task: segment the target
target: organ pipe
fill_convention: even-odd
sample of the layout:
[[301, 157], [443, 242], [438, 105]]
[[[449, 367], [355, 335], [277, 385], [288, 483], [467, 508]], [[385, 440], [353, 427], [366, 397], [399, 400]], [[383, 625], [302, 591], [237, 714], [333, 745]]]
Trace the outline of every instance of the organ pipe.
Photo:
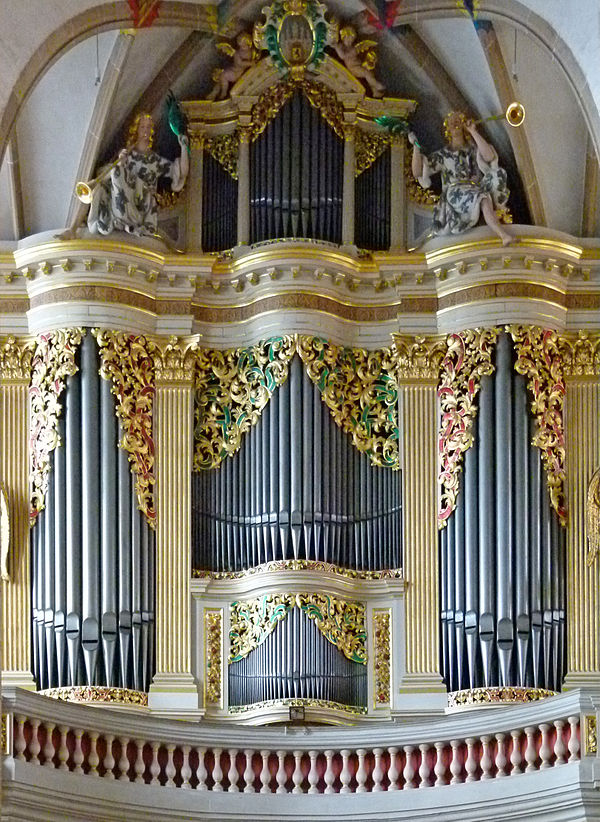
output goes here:
[[374, 250], [386, 250], [390, 248], [391, 225], [391, 152], [389, 146], [373, 163], [356, 178], [355, 187], [355, 242], [359, 247]]
[[202, 193], [203, 200], [202, 219], [202, 247], [206, 252], [223, 250], [234, 247], [237, 241], [237, 218], [238, 182], [206, 151], [203, 158]]

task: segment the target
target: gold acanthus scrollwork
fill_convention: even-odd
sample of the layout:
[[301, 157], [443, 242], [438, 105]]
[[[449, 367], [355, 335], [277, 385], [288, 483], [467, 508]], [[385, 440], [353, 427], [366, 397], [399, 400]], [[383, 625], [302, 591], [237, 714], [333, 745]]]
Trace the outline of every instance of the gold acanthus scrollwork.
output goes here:
[[232, 456], [240, 447], [243, 434], [257, 422], [273, 391], [287, 379], [289, 363], [295, 353], [295, 341], [291, 335], [267, 339], [253, 347], [223, 351], [198, 348], [197, 359], [195, 418], [195, 441], [194, 470], [216, 468], [226, 456]]
[[155, 373], [154, 358], [158, 352], [157, 345], [145, 337], [131, 334], [94, 329], [92, 333], [97, 338], [101, 359], [100, 373], [104, 379], [111, 381], [111, 391], [117, 398], [116, 414], [121, 421], [123, 436], [120, 445], [126, 451], [135, 476], [135, 483], [139, 509], [143, 512], [149, 525], [155, 527], [156, 513], [154, 501], [154, 472], [155, 450], [152, 427], [153, 405], [155, 394]]
[[238, 162], [240, 137], [239, 130], [235, 132], [211, 137], [205, 136], [202, 142], [204, 150], [224, 168], [234, 180], [238, 178]]
[[230, 604], [230, 628], [229, 637], [230, 641], [229, 664], [236, 662], [244, 658], [264, 641], [272, 632], [278, 623], [285, 618], [295, 603], [295, 596], [291, 594], [270, 594], [246, 601], [235, 601]]
[[33, 525], [39, 513], [45, 506], [45, 499], [49, 480], [50, 454], [60, 443], [58, 432], [58, 420], [62, 409], [59, 398], [64, 388], [66, 378], [75, 374], [79, 370], [75, 361], [76, 351], [81, 342], [85, 330], [77, 328], [54, 331], [39, 335], [31, 364], [30, 407], [30, 431], [29, 435], [30, 453], [30, 520]]
[[591, 566], [600, 553], [600, 468], [595, 471], [590, 481], [588, 488], [586, 504], [586, 524], [588, 543], [587, 565]]
[[333, 129], [340, 139], [345, 139], [344, 116], [343, 106], [339, 101], [335, 93], [323, 84], [305, 79], [294, 77], [269, 87], [260, 97], [252, 109], [251, 118], [251, 138], [253, 142], [263, 131], [269, 123], [297, 90], [302, 92], [313, 107], [317, 109], [325, 120]]
[[382, 134], [367, 132], [359, 128], [354, 131], [355, 149], [355, 175], [357, 177], [365, 171], [383, 154], [390, 144], [390, 136], [386, 134]]
[[206, 609], [204, 615], [205, 624], [206, 668], [205, 699], [207, 703], [220, 704], [222, 700], [222, 611], [218, 609]]
[[12, 335], [5, 338], [0, 339], [0, 381], [5, 382], [12, 381], [25, 382], [29, 384], [31, 377], [32, 362], [34, 357], [35, 343], [34, 339], [19, 339]]
[[374, 610], [373, 615], [374, 655], [374, 695], [375, 707], [389, 705], [391, 693], [391, 616], [389, 608], [384, 610]]
[[357, 449], [368, 454], [373, 465], [399, 468], [398, 388], [395, 376], [396, 371], [392, 351], [388, 349], [370, 351], [354, 348], [343, 348], [321, 339], [307, 336], [298, 336], [298, 352], [304, 363], [309, 377], [320, 390], [322, 399], [330, 410], [337, 425], [350, 435]]
[[515, 370], [527, 378], [529, 391], [532, 397], [531, 408], [537, 423], [537, 428], [532, 443], [540, 449], [552, 506], [558, 516], [561, 525], [566, 526], [567, 515], [564, 489], [565, 471], [565, 446], [563, 413], [565, 392], [564, 371], [559, 336], [556, 332], [538, 327], [513, 325], [507, 328], [513, 338], [517, 355]]
[[404, 163], [404, 173], [409, 199], [414, 203], [430, 209], [439, 201], [439, 194], [437, 194], [431, 189], [424, 189], [417, 181], [412, 173], [412, 151], [407, 151], [406, 148], [407, 143], [406, 138], [402, 137], [405, 142]]
[[447, 352], [447, 346], [446, 339], [432, 337], [412, 336], [397, 334], [392, 334], [393, 340], [392, 351], [399, 381], [435, 380], [436, 385], [439, 377], [441, 364]]
[[595, 714], [585, 714], [584, 731], [584, 755], [590, 755], [597, 754], [597, 720]]
[[438, 441], [440, 501], [438, 516], [438, 526], [443, 529], [455, 508], [459, 489], [459, 478], [463, 456], [473, 443], [472, 429], [477, 409], [475, 399], [479, 391], [481, 376], [493, 374], [492, 351], [498, 336], [498, 329], [472, 329], [449, 335], [447, 339], [447, 352], [441, 363], [441, 378], [438, 393], [441, 409], [441, 423]]

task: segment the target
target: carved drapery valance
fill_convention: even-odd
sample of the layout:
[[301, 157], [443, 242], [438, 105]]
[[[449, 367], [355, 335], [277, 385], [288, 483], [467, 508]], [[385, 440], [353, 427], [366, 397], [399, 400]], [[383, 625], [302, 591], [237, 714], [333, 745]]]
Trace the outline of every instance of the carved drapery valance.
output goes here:
[[198, 366], [196, 382], [194, 470], [216, 468], [227, 455], [232, 456], [240, 447], [243, 434], [258, 421], [262, 411], [276, 387], [287, 379], [289, 363], [295, 351], [294, 337], [283, 336], [269, 339], [253, 347], [225, 351], [198, 349]]
[[269, 123], [296, 91], [301, 91], [313, 107], [317, 109], [326, 122], [331, 126], [340, 139], [345, 138], [343, 105], [339, 102], [335, 93], [325, 85], [321, 83], [300, 78], [291, 78], [270, 87], [262, 94], [257, 102], [252, 108], [250, 132], [252, 142], [263, 132]]
[[511, 333], [517, 353], [516, 370], [527, 378], [532, 400], [531, 407], [537, 422], [537, 429], [533, 439], [533, 444], [540, 448], [545, 469], [552, 507], [556, 512], [562, 525], [566, 525], [566, 509], [564, 489], [565, 471], [565, 448], [563, 411], [565, 391], [564, 370], [558, 336], [556, 332], [536, 327], [510, 326], [507, 330]]
[[306, 367], [308, 375], [321, 392], [323, 400], [329, 408], [335, 421], [346, 433], [350, 434], [357, 449], [368, 454], [373, 464], [397, 469], [399, 467], [398, 389], [392, 352], [388, 349], [369, 351], [353, 348], [342, 348], [315, 337], [299, 336], [298, 341], [298, 351]]
[[355, 145], [355, 176], [358, 176], [365, 171], [381, 156], [391, 143], [391, 137], [387, 134], [373, 133], [357, 128], [354, 133]]
[[463, 455], [473, 444], [472, 426], [477, 410], [475, 399], [480, 387], [481, 376], [493, 374], [492, 353], [498, 334], [498, 329], [475, 329], [449, 335], [447, 342], [447, 352], [441, 364], [441, 377], [438, 392], [441, 409], [441, 422], [438, 443], [440, 464], [439, 469], [440, 501], [438, 515], [438, 526], [443, 529], [455, 508], [459, 487], [459, 477]]
[[62, 408], [59, 398], [64, 388], [67, 376], [74, 375], [78, 369], [75, 360], [76, 352], [85, 331], [81, 329], [68, 329], [49, 332], [38, 337], [34, 355], [31, 364], [30, 407], [30, 497], [31, 501], [30, 518], [33, 525], [38, 514], [44, 507], [49, 478], [49, 455], [60, 443], [57, 425]]
[[202, 146], [206, 152], [222, 166], [234, 179], [238, 179], [238, 168], [239, 146], [240, 139], [239, 130], [235, 132], [211, 137], [204, 136], [202, 142]]
[[156, 516], [154, 497], [154, 468], [155, 450], [152, 428], [152, 415], [155, 392], [155, 377], [154, 356], [157, 352], [157, 346], [146, 337], [94, 329], [94, 334], [98, 342], [102, 363], [100, 371], [103, 378], [112, 382], [111, 391], [117, 398], [116, 414], [121, 421], [123, 436], [120, 445], [126, 451], [134, 473], [138, 507], [144, 514], [149, 525], [154, 528]]
[[365, 608], [364, 604], [356, 601], [347, 601], [330, 595], [314, 593], [300, 593], [296, 594], [270, 594], [246, 601], [236, 601], [230, 604], [230, 649], [229, 660], [230, 664], [244, 658], [267, 639], [280, 621], [284, 619], [293, 607], [298, 606], [310, 619], [314, 620], [319, 630], [326, 639], [333, 644], [350, 660], [362, 664], [367, 663]]

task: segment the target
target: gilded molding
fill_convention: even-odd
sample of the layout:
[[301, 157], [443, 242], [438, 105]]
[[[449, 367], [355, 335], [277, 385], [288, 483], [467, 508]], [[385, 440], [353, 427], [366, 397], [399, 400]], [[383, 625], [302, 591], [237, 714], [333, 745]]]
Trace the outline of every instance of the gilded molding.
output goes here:
[[49, 332], [38, 336], [34, 355], [31, 364], [31, 384], [29, 389], [30, 411], [30, 431], [29, 436], [30, 458], [30, 522], [34, 523], [38, 514], [45, 506], [45, 499], [48, 486], [50, 463], [50, 454], [60, 443], [57, 427], [62, 408], [58, 400], [64, 388], [66, 378], [75, 374], [78, 370], [75, 360], [76, 351], [85, 332], [83, 329], [68, 329]]
[[285, 618], [295, 603], [295, 594], [269, 594], [247, 601], [235, 601], [230, 604], [230, 626], [229, 637], [230, 641], [229, 664], [234, 663], [244, 658], [264, 641], [272, 632], [278, 623]]
[[588, 543], [587, 565], [591, 567], [600, 552], [600, 469], [597, 469], [590, 481], [588, 488], [586, 506], [586, 524]]
[[317, 627], [326, 639], [334, 645], [351, 661], [366, 665], [367, 661], [365, 610], [364, 602], [348, 601], [330, 595], [314, 593], [306, 594], [296, 594], [296, 603], [305, 613], [309, 618], [315, 620]]
[[565, 376], [576, 377], [600, 377], [600, 335], [580, 331], [577, 337], [560, 336], [558, 340], [558, 348], [562, 362], [562, 366]]
[[595, 714], [586, 714], [584, 720], [584, 755], [593, 755], [597, 754], [597, 722]]
[[275, 708], [303, 707], [310, 708], [325, 709], [331, 711], [348, 713], [356, 715], [362, 715], [367, 713], [367, 708], [360, 706], [351, 706], [336, 702], [327, 700], [304, 698], [288, 698], [277, 700], [269, 700], [247, 705], [233, 706], [229, 706], [228, 713], [232, 715], [241, 714], [257, 711], [265, 711]]
[[35, 344], [33, 340], [21, 340], [11, 335], [5, 338], [0, 339], [0, 382], [26, 382], [28, 385], [31, 377], [31, 371], [34, 354]]
[[369, 168], [384, 152], [390, 144], [390, 136], [386, 134], [366, 132], [358, 127], [355, 131], [355, 176], [357, 177]]
[[117, 704], [144, 707], [148, 707], [148, 695], [144, 692], [122, 688], [106, 686], [69, 686], [43, 690], [38, 692], [41, 695], [61, 701], [80, 703], [90, 703]]
[[207, 578], [217, 580], [225, 580], [242, 579], [259, 575], [270, 572], [285, 571], [312, 571], [333, 576], [338, 576], [349, 579], [370, 580], [403, 579], [403, 569], [386, 569], [374, 571], [364, 571], [344, 568], [324, 561], [299, 559], [269, 561], [245, 570], [225, 572], [212, 571], [200, 569], [192, 569], [192, 578]]
[[298, 336], [298, 352], [304, 363], [309, 377], [320, 390], [322, 399], [330, 410], [337, 425], [350, 435], [357, 449], [368, 454], [373, 464], [398, 469], [399, 465], [398, 388], [395, 376], [396, 370], [392, 351], [388, 349], [369, 351], [356, 348], [343, 348], [316, 337]]
[[205, 702], [222, 706], [222, 626], [223, 614], [221, 609], [205, 609], [204, 614], [205, 646]]
[[556, 511], [561, 525], [566, 526], [567, 515], [564, 489], [565, 471], [565, 446], [563, 413], [565, 389], [563, 361], [559, 335], [553, 331], [532, 326], [513, 325], [507, 328], [512, 335], [517, 353], [516, 371], [528, 378], [528, 388], [532, 397], [531, 408], [537, 422], [537, 428], [532, 441], [541, 451], [552, 507]]
[[285, 81], [270, 86], [260, 97], [252, 109], [251, 118], [251, 138], [253, 142], [263, 132], [271, 120], [275, 118], [282, 107], [293, 95], [296, 90], [300, 90], [309, 101], [311, 105], [319, 111], [321, 115], [341, 139], [345, 139], [344, 120], [344, 110], [335, 93], [323, 84], [301, 78], [293, 77]]
[[189, 342], [184, 341], [176, 336], [170, 336], [167, 342], [157, 340], [152, 352], [154, 362], [155, 378], [156, 384], [163, 383], [179, 383], [192, 384], [195, 377], [195, 368], [197, 356], [196, 352], [197, 348], [195, 341]]
[[409, 381], [432, 380], [438, 381], [442, 362], [447, 352], [447, 344], [446, 340], [417, 336], [410, 336], [398, 334], [392, 334], [393, 341], [392, 350], [399, 381]]
[[516, 687], [485, 687], [456, 691], [448, 693], [448, 708], [458, 708], [484, 706], [499, 704], [526, 704], [550, 697], [555, 696], [555, 692], [539, 688]]
[[374, 609], [373, 615], [374, 659], [374, 708], [388, 706], [391, 698], [391, 609]]
[[463, 455], [473, 444], [472, 426], [477, 412], [475, 399], [480, 387], [481, 376], [493, 374], [492, 353], [498, 334], [498, 329], [474, 329], [448, 335], [447, 352], [441, 363], [441, 378], [438, 393], [441, 409], [441, 423], [438, 440], [440, 500], [438, 514], [438, 526], [443, 529], [455, 508], [459, 489], [459, 479]]
[[195, 439], [194, 470], [216, 468], [226, 456], [232, 456], [240, 448], [242, 437], [258, 420], [274, 390], [287, 379], [289, 363], [295, 353], [295, 342], [292, 336], [272, 337], [253, 347], [223, 351], [204, 349], [197, 349], [198, 369], [196, 377]]
[[123, 436], [120, 445], [126, 451], [135, 476], [135, 483], [139, 509], [143, 512], [150, 527], [155, 527], [156, 514], [154, 502], [154, 472], [155, 450], [152, 427], [153, 405], [155, 394], [155, 358], [159, 348], [144, 336], [94, 329], [92, 333], [97, 338], [101, 359], [100, 373], [104, 379], [111, 381], [111, 391], [117, 398], [116, 412], [122, 424]]
[[202, 143], [202, 148], [226, 170], [232, 178], [238, 180], [238, 164], [240, 137], [239, 130], [232, 133], [220, 135], [213, 137], [204, 136]]

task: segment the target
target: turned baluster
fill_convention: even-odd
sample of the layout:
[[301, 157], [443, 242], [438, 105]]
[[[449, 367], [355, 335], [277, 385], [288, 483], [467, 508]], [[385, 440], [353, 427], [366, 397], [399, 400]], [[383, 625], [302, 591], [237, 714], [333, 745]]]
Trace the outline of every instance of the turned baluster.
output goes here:
[[120, 781], [129, 781], [129, 772], [130, 764], [127, 750], [130, 739], [126, 737], [120, 737], [119, 739], [121, 750], [117, 766], [119, 774], [118, 779]]
[[326, 763], [326, 767], [324, 775], [325, 788], [324, 793], [331, 794], [335, 792], [333, 786], [335, 779], [335, 773], [333, 767], [334, 750], [325, 750]]
[[270, 793], [270, 781], [271, 777], [269, 769], [269, 762], [270, 750], [261, 750], [260, 752], [262, 759], [262, 766], [259, 779], [261, 783], [260, 793]]
[[488, 735], [481, 736], [482, 748], [482, 754], [480, 764], [482, 772], [481, 779], [484, 780], [488, 780], [493, 778], [491, 772], [493, 764], [490, 753], [490, 741], [491, 737]]
[[514, 775], [521, 772], [522, 757], [521, 753], [520, 742], [522, 731], [521, 729], [511, 731], [512, 743], [512, 748], [510, 760], [512, 766], [511, 775]]
[[99, 733], [95, 731], [88, 732], [88, 734], [90, 741], [90, 749], [88, 757], [88, 763], [89, 767], [88, 774], [94, 777], [99, 777], [98, 766], [100, 762], [98, 752], [98, 743]]
[[431, 770], [429, 765], [427, 756], [430, 746], [425, 743], [418, 745], [421, 752], [421, 761], [418, 773], [420, 778], [419, 788], [425, 788], [429, 786], [429, 781]]
[[390, 760], [389, 764], [388, 775], [389, 782], [388, 791], [398, 791], [398, 786], [399, 772], [397, 760], [398, 748], [396, 747], [389, 747], [388, 752]]
[[79, 774], [83, 774], [84, 772], [82, 766], [84, 760], [84, 756], [82, 746], [83, 729], [77, 729], [74, 731], [75, 741], [75, 747], [73, 755], [74, 769], [74, 773]]
[[238, 782], [239, 778], [239, 773], [237, 769], [236, 759], [237, 753], [237, 749], [228, 749], [229, 761], [229, 768], [227, 776], [229, 783], [228, 792], [239, 792]]
[[56, 725], [51, 722], [45, 722], [44, 725], [46, 733], [45, 743], [43, 748], [44, 766], [50, 768], [54, 768], [54, 760], [55, 750], [53, 742], [53, 732]]
[[558, 720], [553, 723], [556, 729], [556, 738], [554, 747], [555, 761], [555, 765], [560, 765], [566, 763], [566, 757], [567, 749], [565, 743], [563, 734], [564, 732], [565, 720]]
[[415, 774], [415, 769], [413, 761], [414, 746], [404, 746], [405, 758], [405, 765], [403, 771], [404, 785], [404, 789], [412, 789], [416, 787], [414, 780]]
[[349, 758], [351, 754], [350, 750], [345, 749], [341, 751], [342, 757], [342, 769], [340, 773], [340, 778], [341, 784], [340, 793], [350, 793], [350, 788], [351, 774], [349, 766]]
[[58, 753], [58, 763], [59, 761], [58, 769], [62, 771], [67, 771], [69, 770], [68, 766], [69, 752], [67, 744], [67, 735], [69, 730], [68, 726], [61, 725], [59, 727], [60, 735], [60, 739]]
[[550, 725], [545, 723], [539, 726], [541, 731], [541, 743], [539, 753], [541, 760], [540, 770], [551, 768], [552, 766], [551, 760], [552, 756], [552, 749], [550, 745], [549, 736]]
[[25, 761], [25, 752], [27, 745], [24, 730], [24, 726], [27, 718], [21, 714], [16, 717], [17, 725], [14, 743], [15, 759], [21, 761]]
[[150, 765], [150, 773], [151, 777], [150, 784], [155, 785], [159, 785], [160, 783], [159, 779], [161, 768], [159, 761], [159, 755], [160, 743], [156, 741], [151, 743], [152, 751], [152, 761]]
[[497, 777], [507, 777], [506, 767], [508, 762], [506, 754], [506, 734], [500, 733], [495, 735], [497, 742], [497, 749], [495, 763], [497, 770]]
[[208, 790], [206, 782], [207, 776], [206, 761], [205, 763], [206, 749], [204, 748], [198, 748], [198, 767], [197, 772], [198, 784], [196, 789], [199, 791], [206, 791]]
[[212, 774], [214, 782], [212, 790], [216, 792], [222, 792], [223, 790], [222, 782], [223, 774], [220, 761], [221, 757], [222, 749], [218, 748], [214, 748], [213, 751], [214, 761]]
[[174, 763], [174, 753], [176, 746], [170, 742], [167, 746], [167, 763], [165, 769], [166, 781], [164, 786], [175, 787], [175, 783], [174, 778], [176, 774], [176, 769]]
[[474, 747], [476, 743], [476, 738], [469, 738], [466, 740], [467, 746], [467, 757], [465, 763], [465, 767], [467, 775], [465, 781], [466, 782], [471, 782], [476, 781], [477, 761], [474, 752]]
[[40, 765], [39, 755], [41, 748], [38, 736], [38, 731], [40, 724], [40, 720], [36, 719], [31, 720], [32, 737], [29, 745], [30, 757], [29, 763], [35, 765]]
[[367, 773], [365, 765], [365, 761], [366, 749], [359, 749], [356, 751], [358, 759], [358, 765], [356, 775], [357, 785], [356, 792], [364, 792], [367, 790], [365, 784], [367, 777]]
[[276, 775], [277, 788], [276, 793], [280, 794], [288, 792], [286, 790], [287, 774], [285, 768], [285, 763], [286, 751], [279, 750], [277, 751], [278, 761], [278, 769]]
[[318, 792], [317, 784], [319, 780], [319, 776], [317, 766], [317, 760], [318, 752], [313, 750], [309, 752], [310, 765], [307, 779], [309, 784], [308, 793], [314, 794]]
[[145, 764], [143, 754], [144, 746], [145, 744], [143, 740], [139, 739], [135, 741], [136, 749], [136, 757], [134, 765], [134, 771], [135, 775], [134, 780], [137, 783], [144, 783]]
[[106, 743], [106, 751], [103, 763], [105, 770], [104, 778], [110, 779], [114, 779], [115, 777], [114, 773], [115, 761], [112, 748], [114, 739], [114, 735], [108, 735], [105, 737]]
[[570, 755], [567, 762], [577, 761], [579, 758], [580, 744], [578, 736], [579, 715], [574, 715], [567, 718], [570, 725], [570, 735], [568, 743], [568, 748]]
[[295, 767], [292, 776], [292, 781], [294, 786], [292, 790], [292, 793], [298, 794], [303, 792], [301, 787], [303, 780], [303, 775], [301, 765], [302, 751], [295, 750], [293, 753], [295, 760]]
[[462, 763], [460, 757], [460, 748], [463, 742], [455, 739], [450, 742], [452, 753], [450, 765], [450, 772], [451, 774], [450, 785], [462, 783]]
[[382, 766], [382, 757], [383, 749], [379, 748], [375, 748], [373, 751], [375, 761], [372, 775], [373, 779], [373, 783], [372, 792], [379, 792], [383, 791], [382, 782], [384, 774]]
[[192, 771], [190, 765], [190, 759], [191, 745], [182, 745], [182, 759], [181, 774], [182, 780], [181, 789], [191, 789], [190, 779], [192, 775]]
[[446, 784], [446, 768], [443, 759], [443, 751], [446, 744], [442, 742], [435, 742], [436, 756], [436, 760], [434, 768], [434, 773], [436, 777], [434, 784], [434, 786], [441, 786]]
[[536, 728], [531, 726], [525, 728], [525, 732], [527, 737], [527, 742], [525, 752], [525, 759], [527, 763], [525, 770], [526, 773], [528, 773], [536, 771], [536, 763], [538, 755], [535, 743], [535, 738]]
[[252, 766], [252, 761], [253, 751], [249, 749], [244, 750], [246, 764], [243, 776], [245, 785], [244, 792], [249, 793], [255, 793], [254, 782], [254, 772]]

